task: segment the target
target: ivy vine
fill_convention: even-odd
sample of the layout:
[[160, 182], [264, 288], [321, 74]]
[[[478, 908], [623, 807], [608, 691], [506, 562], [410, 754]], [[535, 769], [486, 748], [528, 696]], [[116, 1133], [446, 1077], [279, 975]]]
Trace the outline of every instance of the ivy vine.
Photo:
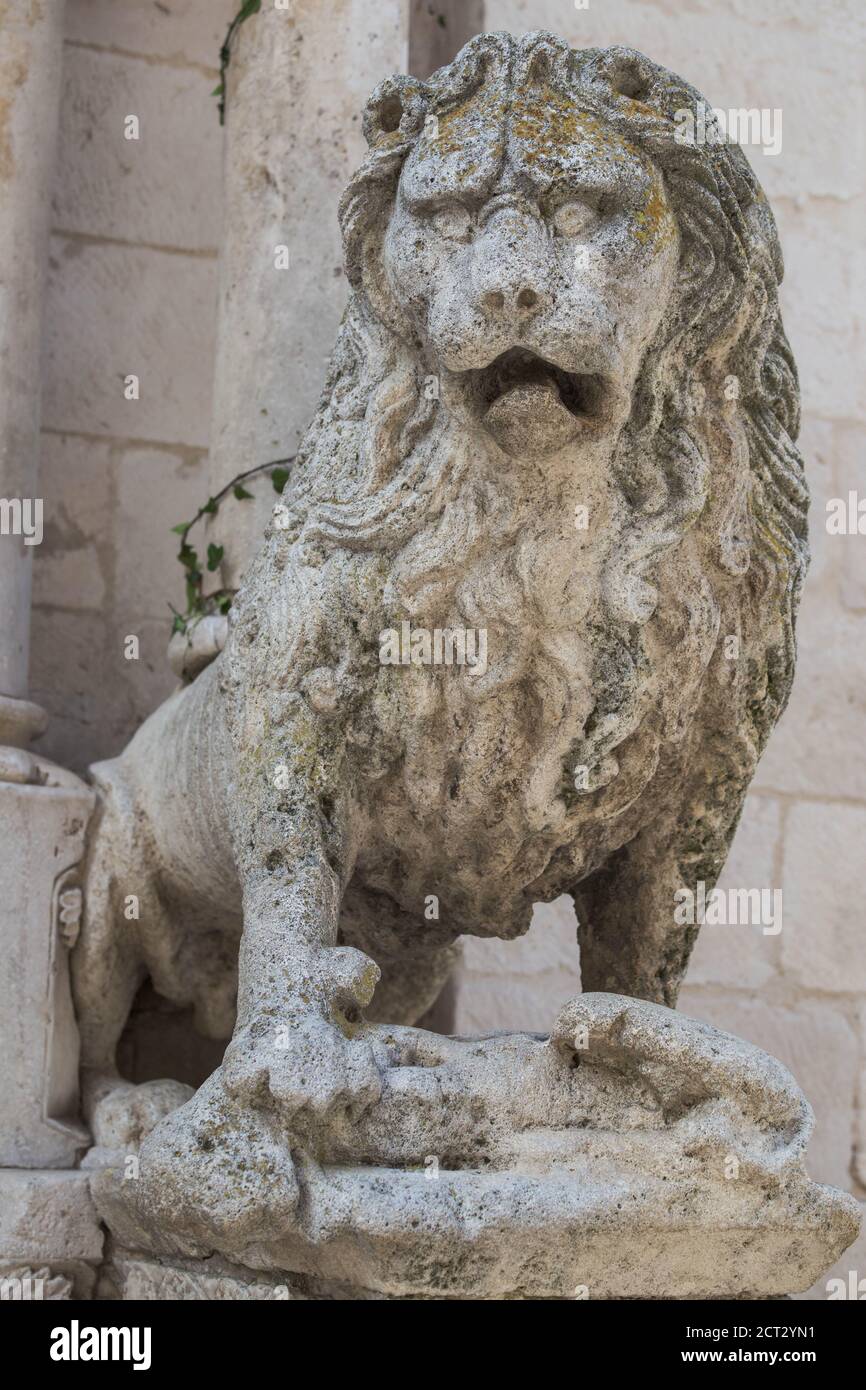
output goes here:
[[189, 540], [189, 532], [203, 518], [217, 513], [222, 502], [231, 494], [236, 501], [243, 502], [254, 497], [244, 486], [244, 482], [256, 476], [270, 471], [272, 486], [281, 495], [289, 476], [289, 466], [295, 459], [293, 455], [253, 467], [237, 475], [201, 506], [190, 521], [177, 524], [170, 529], [180, 537], [180, 546], [177, 557], [185, 571], [186, 611], [182, 613], [169, 603], [173, 615], [172, 632], [186, 633], [190, 625], [202, 617], [215, 612], [225, 614], [230, 610], [235, 591], [221, 586], [206, 596], [203, 592], [205, 573], [214, 573], [222, 562], [224, 546], [212, 542], [208, 543], [206, 557], [201, 557]]
[[230, 24], [220, 51], [220, 82], [210, 95], [219, 97], [218, 109], [220, 126], [224, 125], [226, 97], [226, 76], [231, 57], [231, 47], [237, 31], [242, 23], [261, 9], [261, 0], [245, 0], [241, 7]]

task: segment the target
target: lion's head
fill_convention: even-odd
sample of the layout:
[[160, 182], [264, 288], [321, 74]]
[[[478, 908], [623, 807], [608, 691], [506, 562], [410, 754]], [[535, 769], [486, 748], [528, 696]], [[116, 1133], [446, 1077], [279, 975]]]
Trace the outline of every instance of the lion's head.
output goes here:
[[[582, 816], [611, 822], [648, 796], [668, 750], [715, 729], [713, 757], [700, 759], [700, 776], [712, 784], [693, 854], [709, 879], [722, 861], [745, 786], [788, 694], [794, 663], [793, 620], [807, 558], [804, 468], [793, 442], [798, 428], [798, 383], [777, 307], [782, 264], [773, 217], [744, 154], [735, 144], [681, 144], [676, 113], [702, 102], [696, 90], [631, 49], [576, 51], [542, 32], [518, 41], [504, 34], [481, 35], [427, 82], [391, 77], [372, 95], [363, 121], [370, 152], [341, 199], [341, 217], [351, 294], [320, 408], [306, 438], [264, 566], [286, 568], [296, 589], [281, 611], [312, 614], [294, 648], [295, 682], [323, 712], [356, 701], [382, 617], [485, 625], [492, 630], [490, 669], [459, 697], [475, 703], [479, 746], [503, 725], [502, 713], [485, 729], [480, 707], [490, 696], [514, 690], [512, 717], [531, 721], [536, 737], [523, 817], [548, 839], [539, 866]], [[352, 556], [356, 574], [333, 603], [322, 597], [320, 569], [330, 555]], [[575, 762], [590, 768], [586, 786], [575, 792], [564, 773]], [[735, 660], [722, 648], [735, 636]]]
[[384, 293], [383, 310], [413, 336], [439, 382], [444, 405], [467, 429], [478, 424], [512, 458], [545, 456], [574, 441], [587, 446], [599, 436], [616, 437], [630, 415], [635, 382], [645, 353], [664, 316], [673, 290], [679, 256], [679, 233], [661, 172], [637, 145], [544, 81], [526, 81], [503, 99], [502, 82], [487, 81], [439, 115], [430, 114], [404, 162], [382, 246], [383, 284], [371, 287]]

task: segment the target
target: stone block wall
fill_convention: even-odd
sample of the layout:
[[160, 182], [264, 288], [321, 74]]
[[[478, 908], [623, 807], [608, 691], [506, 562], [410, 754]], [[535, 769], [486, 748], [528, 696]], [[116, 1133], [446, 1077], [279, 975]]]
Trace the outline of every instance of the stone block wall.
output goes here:
[[[747, 927], [704, 927], [681, 1000], [681, 1008], [759, 1044], [791, 1067], [817, 1111], [812, 1174], [866, 1197], [866, 957], [861, 887], [866, 835], [866, 537], [828, 535], [825, 502], [865, 487], [862, 257], [856, 257], [864, 210], [863, 16], [858, 0], [763, 0], [763, 4], [628, 0], [486, 0], [485, 27], [518, 33], [547, 26], [580, 47], [626, 42], [686, 76], [718, 106], [782, 109], [783, 145], [778, 156], [749, 151], [778, 218], [787, 269], [782, 308], [801, 376], [804, 412], [801, 440], [812, 490], [812, 568], [799, 621], [800, 661], [792, 701], [762, 760], [722, 886], [783, 889], [783, 927], [777, 936]], [[170, 526], [189, 517], [204, 498], [214, 356], [222, 139], [214, 100], [219, 47], [238, 1], [68, 0], [44, 363], [42, 480], [47, 532], [35, 561], [31, 693], [52, 715], [39, 749], [75, 771], [116, 752], [174, 684], [165, 657], [171, 603], [182, 604], [182, 579]], [[457, 1027], [463, 1032], [516, 1026], [544, 1030], [580, 978], [573, 910], [563, 901], [538, 911], [531, 933], [518, 943], [468, 941], [460, 980]], [[331, 341], [340, 309], [330, 286], [326, 322], [315, 324], [315, 336]], [[123, 139], [124, 117], [139, 116], [141, 140]], [[124, 378], [139, 376], [139, 400], [124, 399]], [[139, 637], [138, 661], [123, 656], [128, 635]], [[358, 129], [347, 134], [347, 152], [361, 152]]]
[[[183, 585], [171, 526], [193, 514], [204, 492], [213, 369], [220, 211], [222, 135], [212, 91], [218, 80], [219, 47], [236, 6], [233, 0], [189, 0], [181, 6], [156, 6], [148, 0], [69, 0], [45, 320], [41, 489], [45, 501], [46, 533], [34, 571], [31, 691], [50, 713], [51, 724], [39, 750], [76, 770], [117, 751], [175, 683], [165, 659], [169, 602], [182, 606]], [[124, 121], [129, 114], [139, 117], [139, 140], [124, 139]], [[130, 373], [139, 377], [139, 400], [125, 399], [124, 380]], [[125, 659], [125, 637], [139, 637], [139, 659]]]

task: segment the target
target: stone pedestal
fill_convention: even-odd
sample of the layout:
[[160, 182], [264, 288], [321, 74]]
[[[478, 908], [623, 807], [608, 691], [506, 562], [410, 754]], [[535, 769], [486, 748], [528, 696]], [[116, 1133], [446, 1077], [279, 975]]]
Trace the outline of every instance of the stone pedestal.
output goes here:
[[24, 1171], [0, 1170], [0, 1299], [37, 1299], [90, 1298], [103, 1250], [103, 1233], [89, 1191], [87, 1174], [77, 1171]]
[[375, 1030], [391, 1061], [380, 1101], [363, 1116], [333, 1121], [320, 1133], [284, 1133], [268, 1116], [231, 1105], [216, 1073], [188, 1104], [162, 1121], [145, 1141], [138, 1160], [93, 1175], [94, 1198], [118, 1245], [113, 1277], [123, 1297], [352, 1298], [502, 1300], [766, 1298], [806, 1289], [857, 1235], [858, 1205], [848, 1195], [809, 1181], [802, 1161], [812, 1113], [784, 1067], [752, 1046], [663, 1008], [611, 995], [586, 995], [564, 1006], [550, 1039], [525, 1034], [452, 1040], [405, 1027]]
[[0, 782], [0, 937], [3, 943], [4, 969], [0, 978], [0, 1035], [3, 1041], [4, 1083], [0, 1091], [0, 1164], [24, 1168], [70, 1167], [87, 1141], [87, 1133], [78, 1121], [78, 1037], [70, 991], [68, 953], [76, 938], [82, 906], [81, 871], [86, 829], [94, 804], [94, 792], [72, 774], [17, 749], [17, 767], [26, 781]]

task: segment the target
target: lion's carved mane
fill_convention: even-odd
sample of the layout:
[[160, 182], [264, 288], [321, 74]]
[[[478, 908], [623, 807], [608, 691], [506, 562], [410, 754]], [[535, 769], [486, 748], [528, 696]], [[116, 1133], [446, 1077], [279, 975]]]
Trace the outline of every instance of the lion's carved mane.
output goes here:
[[[614, 988], [627, 976], [634, 992], [672, 1000], [694, 935], [649, 922], [662, 898], [642, 899], [643, 865], [663, 844], [676, 844], [673, 882], [714, 881], [724, 860], [756, 761], [788, 698], [794, 663], [794, 619], [807, 557], [805, 481], [797, 448], [798, 382], [777, 306], [782, 262], [772, 214], [743, 152], [734, 144], [688, 145], [675, 140], [674, 113], [702, 100], [688, 84], [627, 48], [574, 52], [551, 35], [482, 35], [425, 84], [403, 76], [383, 82], [368, 103], [364, 128], [371, 151], [342, 198], [341, 217], [351, 294], [318, 413], [306, 437], [281, 513], [237, 600], [226, 688], [237, 728], [261, 690], [273, 690], [276, 659], [282, 699], [303, 698], [318, 725], [342, 728], [365, 799], [395, 815], [390, 786], [396, 777], [420, 825], [443, 825], [441, 869], [470, 833], [478, 849], [465, 871], [451, 863], [451, 909], [464, 915], [464, 929], [508, 935], [526, 928], [530, 903], [573, 888], [580, 908], [585, 984]], [[609, 537], [594, 610], [570, 622], [563, 594], [545, 586], [545, 552], [519, 480], [478, 465], [484, 445], [468, 438], [424, 387], [436, 365], [408, 325], [382, 267], [382, 246], [403, 165], [433, 116], [442, 124], [472, 98], [494, 123], [526, 92], [542, 88], [628, 140], [661, 171], [682, 243], [674, 295], [644, 359], [610, 469], [627, 503], [627, 521]], [[458, 683], [443, 672], [414, 672], [412, 712], [390, 698], [376, 654], [379, 631], [403, 620], [488, 627], [492, 654], [485, 676]], [[436, 880], [436, 855], [415, 874], [416, 848], [401, 863], [399, 888], [378, 861], [367, 865], [367, 887], [410, 900], [449, 886]], [[625, 943], [616, 920], [624, 905], [647, 914], [646, 946]], [[458, 797], [449, 732], [455, 721], [465, 729]], [[502, 880], [518, 890], [513, 912], [502, 903]], [[588, 785], [574, 790], [571, 767], [588, 769]], [[644, 841], [641, 868], [628, 847]]]

